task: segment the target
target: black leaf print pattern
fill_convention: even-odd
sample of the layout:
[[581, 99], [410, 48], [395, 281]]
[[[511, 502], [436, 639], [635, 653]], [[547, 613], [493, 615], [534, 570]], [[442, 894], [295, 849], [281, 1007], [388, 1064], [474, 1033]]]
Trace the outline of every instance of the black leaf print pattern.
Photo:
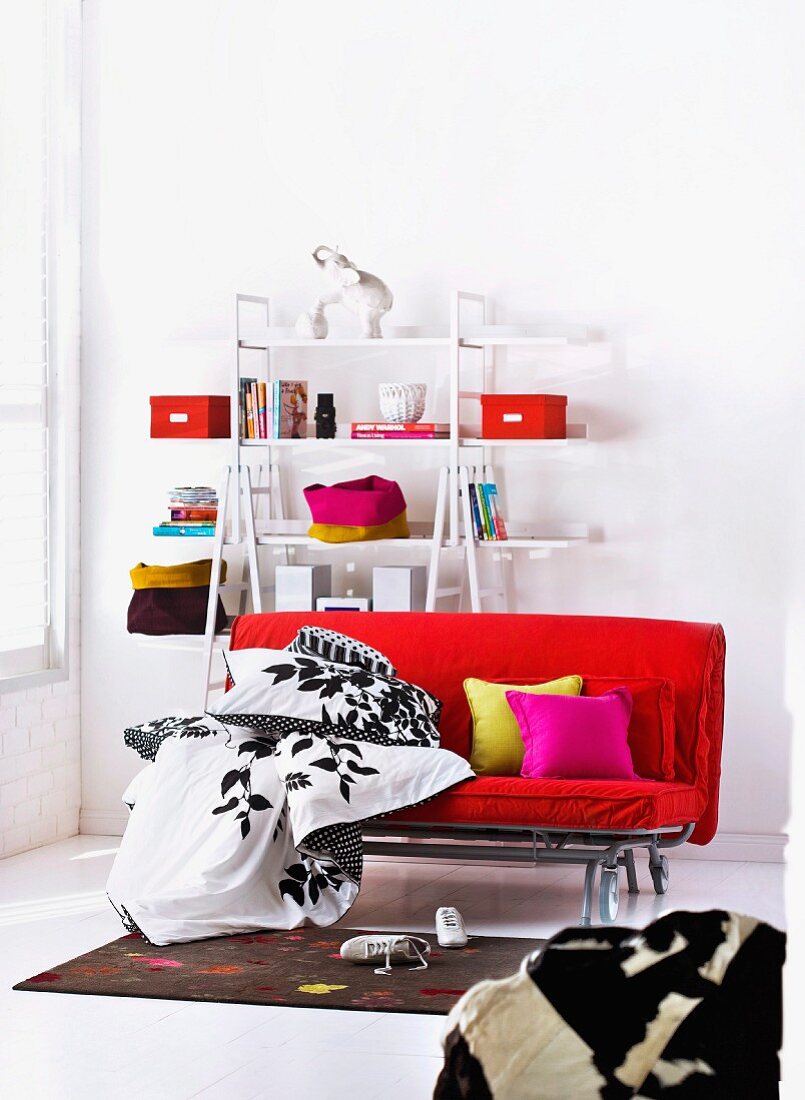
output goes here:
[[288, 790], [299, 790], [308, 788], [312, 786], [310, 778], [306, 773], [300, 772], [293, 772], [286, 775], [283, 780], [285, 785]]
[[324, 891], [328, 889], [339, 891], [345, 880], [334, 864], [324, 863], [315, 868], [309, 858], [303, 856], [303, 862], [284, 868], [288, 878], [280, 880], [279, 889], [281, 897], [290, 896], [301, 908], [305, 903], [305, 894], [306, 890], [311, 905], [315, 905]]
[[[293, 689], [302, 696], [313, 696], [321, 702], [321, 723], [355, 738], [383, 745], [409, 745], [421, 747], [439, 747], [438, 731], [433, 721], [438, 715], [441, 703], [423, 689], [396, 678], [353, 666], [340, 665], [300, 655], [294, 655], [293, 660], [265, 667], [261, 672], [271, 678], [272, 687], [286, 683], [291, 691], [290, 696], [278, 695], [275, 703], [273, 695], [259, 718], [261, 731], [285, 732], [282, 725], [289, 720], [287, 709], [283, 714], [283, 706], [291, 706], [291, 713], [299, 713], [300, 700], [293, 704]], [[223, 720], [247, 725], [248, 716], [229, 714]], [[310, 722], [312, 717], [304, 717], [301, 722]]]
[[159, 749], [165, 740], [173, 737], [188, 738], [199, 738], [213, 736], [220, 731], [203, 726], [203, 718], [195, 717], [188, 718], [166, 717], [124, 729], [124, 745], [132, 748], [142, 759], [154, 762]]
[[261, 759], [273, 755], [274, 749], [272, 745], [263, 741], [250, 740], [241, 743], [238, 749], [238, 756], [248, 752], [252, 753], [254, 759]]
[[359, 748], [353, 743], [339, 739], [334, 739], [325, 743], [330, 752], [330, 756], [307, 762], [307, 766], [317, 768], [325, 772], [337, 774], [339, 782], [339, 793], [343, 800], [349, 804], [351, 803], [350, 786], [356, 783], [355, 775], [366, 776], [380, 775], [378, 769], [357, 764], [350, 756], [342, 760], [342, 752], [356, 755], [362, 760], [362, 755]]
[[250, 834], [251, 826], [250, 816], [252, 811], [264, 811], [273, 808], [273, 804], [264, 796], [251, 790], [252, 764], [260, 755], [269, 755], [263, 751], [266, 747], [259, 742], [247, 741], [240, 745], [238, 751], [239, 756], [251, 745], [252, 751], [250, 759], [240, 767], [229, 770], [221, 780], [221, 795], [224, 799], [234, 788], [239, 787], [239, 793], [233, 794], [227, 802], [211, 810], [213, 815], [219, 815], [239, 810], [233, 819], [240, 822], [241, 839], [245, 839]]
[[272, 837], [272, 843], [276, 841], [280, 833], [284, 831], [287, 812], [287, 802], [285, 802], [282, 807], [276, 823]]
[[351, 771], [357, 774], [365, 776], [370, 775], [375, 775], [379, 774], [378, 769], [371, 767], [358, 765], [354, 760], [346, 760], [346, 766]]
[[335, 760], [331, 758], [326, 758], [310, 762], [310, 766], [316, 767], [329, 772], [334, 772], [338, 770], [338, 766]]

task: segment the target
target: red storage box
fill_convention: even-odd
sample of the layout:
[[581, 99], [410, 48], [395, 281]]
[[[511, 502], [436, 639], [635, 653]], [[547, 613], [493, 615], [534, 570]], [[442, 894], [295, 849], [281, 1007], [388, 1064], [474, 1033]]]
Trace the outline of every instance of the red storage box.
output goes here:
[[482, 414], [481, 437], [486, 438], [523, 438], [528, 439], [543, 438], [547, 439], [566, 438], [567, 429], [566, 420], [567, 396], [548, 394], [481, 394]]
[[182, 395], [178, 396], [150, 396], [151, 416], [150, 438], [227, 438], [231, 436], [230, 397], [225, 395]]

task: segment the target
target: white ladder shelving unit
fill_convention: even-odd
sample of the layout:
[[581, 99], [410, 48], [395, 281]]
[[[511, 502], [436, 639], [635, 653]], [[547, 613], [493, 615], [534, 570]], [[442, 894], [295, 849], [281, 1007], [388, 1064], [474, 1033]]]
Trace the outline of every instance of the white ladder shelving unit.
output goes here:
[[[274, 588], [261, 582], [260, 547], [270, 547], [288, 563], [299, 547], [325, 552], [333, 548], [306, 535], [310, 520], [289, 518], [283, 493], [282, 457], [298, 449], [324, 455], [329, 449], [400, 449], [433, 455], [438, 470], [432, 523], [409, 521], [412, 538], [383, 540], [382, 547], [426, 553], [428, 566], [427, 611], [434, 611], [441, 601], [451, 598], [479, 613], [487, 600], [495, 599], [499, 610], [510, 609], [510, 568], [514, 552], [527, 551], [532, 559], [588, 541], [586, 524], [572, 524], [547, 532], [534, 523], [518, 524], [507, 515], [508, 541], [477, 541], [474, 534], [468, 491], [470, 481], [498, 481], [495, 471], [509, 449], [533, 448], [536, 456], [548, 449], [574, 447], [587, 441], [587, 425], [569, 423], [567, 439], [487, 439], [464, 426], [461, 413], [465, 403], [479, 401], [481, 394], [495, 390], [495, 349], [510, 347], [537, 350], [587, 343], [587, 330], [581, 326], [511, 325], [488, 324], [486, 297], [458, 290], [451, 295], [449, 329], [388, 327], [382, 340], [368, 340], [335, 335], [322, 340], [298, 338], [293, 329], [272, 327], [269, 297], [237, 294], [235, 300], [235, 336], [231, 396], [231, 461], [224, 469], [219, 500], [219, 523], [213, 542], [213, 563], [206, 632], [202, 641], [205, 703], [209, 689], [212, 656], [216, 643], [227, 638], [214, 632], [219, 593], [237, 589], [240, 614], [250, 596], [253, 610], [263, 611], [263, 596]], [[314, 358], [329, 349], [360, 349], [374, 353], [395, 348], [443, 350], [449, 375], [449, 438], [436, 440], [272, 439], [240, 439], [239, 384], [243, 352], [265, 352], [265, 382], [273, 381], [273, 353], [286, 349], [304, 350]], [[217, 583], [225, 547], [238, 545], [244, 553], [244, 580], [223, 584]], [[445, 552], [454, 550], [461, 558], [459, 584], [439, 585]], [[468, 373], [481, 371], [479, 389], [463, 388]], [[260, 324], [245, 328], [243, 310], [248, 307]], [[484, 584], [487, 563], [498, 568], [494, 583]], [[349, 544], [350, 548], [379, 547], [376, 542]]]

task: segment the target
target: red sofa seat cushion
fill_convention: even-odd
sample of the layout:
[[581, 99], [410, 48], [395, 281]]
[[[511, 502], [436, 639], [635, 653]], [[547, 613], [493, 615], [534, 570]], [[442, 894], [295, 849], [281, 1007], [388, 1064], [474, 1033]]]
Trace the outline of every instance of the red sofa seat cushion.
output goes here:
[[703, 809], [703, 798], [693, 785], [674, 782], [655, 782], [628, 780], [607, 780], [527, 779], [520, 777], [481, 776], [460, 783], [426, 803], [385, 817], [383, 821], [399, 821], [477, 825], [517, 826], [580, 829], [649, 830], [696, 821]]

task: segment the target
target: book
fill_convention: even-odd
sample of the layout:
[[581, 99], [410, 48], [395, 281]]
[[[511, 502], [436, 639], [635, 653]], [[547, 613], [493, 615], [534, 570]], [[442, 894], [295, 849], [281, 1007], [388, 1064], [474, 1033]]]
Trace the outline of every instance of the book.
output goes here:
[[246, 395], [250, 390], [251, 383], [257, 380], [250, 377], [243, 376], [239, 380], [239, 416], [240, 436], [241, 440], [249, 438], [247, 420], [247, 408]]
[[172, 507], [189, 506], [218, 506], [217, 490], [210, 487], [197, 486], [199, 487], [175, 487], [169, 490], [168, 494]]
[[476, 487], [474, 483], [469, 483], [469, 495], [475, 535], [479, 540], [483, 540], [485, 536], [483, 526]]
[[153, 535], [158, 536], [199, 537], [210, 537], [215, 535], [215, 527], [210, 525], [186, 526], [168, 524], [164, 523], [153, 528]]
[[496, 537], [499, 541], [506, 541], [508, 537], [504, 521], [498, 506], [498, 500], [499, 496], [496, 484], [492, 483], [487, 486], [488, 496], [491, 505], [492, 517], [495, 529]]
[[254, 414], [252, 400], [251, 386], [245, 391], [246, 411], [246, 417], [247, 433], [246, 438], [251, 439], [255, 438]]
[[282, 380], [277, 381], [278, 397], [274, 404], [277, 411], [277, 427], [275, 427], [275, 438], [288, 439], [307, 438], [307, 403], [308, 395], [307, 382], [299, 380]]
[[450, 429], [450, 424], [446, 422], [418, 422], [352, 422], [352, 431], [368, 432], [405, 433], [416, 433], [423, 432], [449, 435]]
[[182, 527], [215, 526], [216, 520], [172, 520], [162, 521], [161, 526]]
[[260, 438], [268, 438], [267, 428], [266, 399], [267, 395], [265, 382], [261, 381], [257, 383], [258, 403], [258, 421]]
[[280, 383], [276, 379], [272, 384], [272, 438], [279, 438], [279, 405]]
[[259, 420], [259, 407], [257, 381], [253, 380], [250, 384], [251, 401], [254, 426], [254, 439], [261, 438]]
[[445, 439], [449, 438], [448, 433], [430, 431], [412, 432], [395, 432], [353, 430], [351, 434], [351, 439], [383, 439], [399, 441], [405, 440], [432, 439]]
[[207, 507], [175, 506], [171, 503], [170, 508], [170, 517], [171, 521], [200, 521], [214, 523], [217, 518], [217, 507]]
[[493, 525], [487, 492], [487, 486], [484, 482], [477, 486], [480, 498], [482, 515], [485, 533], [488, 540], [495, 540], [494, 523]]

